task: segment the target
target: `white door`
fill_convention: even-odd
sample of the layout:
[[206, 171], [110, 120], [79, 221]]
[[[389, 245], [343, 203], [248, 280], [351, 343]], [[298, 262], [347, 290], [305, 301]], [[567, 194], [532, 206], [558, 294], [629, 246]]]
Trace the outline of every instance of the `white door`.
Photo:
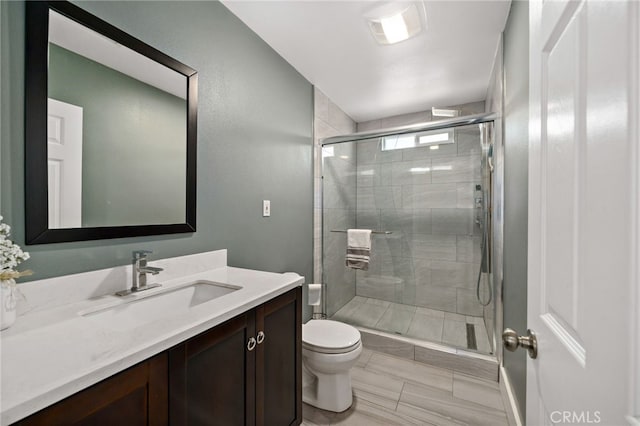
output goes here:
[[77, 106], [52, 99], [48, 99], [48, 143], [47, 147], [48, 157], [48, 200], [49, 228], [74, 228], [81, 227], [82, 191], [82, 131], [83, 109]]
[[638, 167], [638, 3], [634, 1], [531, 1], [530, 6], [530, 100], [528, 325], [538, 336], [538, 359], [527, 358], [527, 425], [578, 424], [625, 425], [638, 413], [638, 306], [637, 255], [638, 191], [636, 174]]

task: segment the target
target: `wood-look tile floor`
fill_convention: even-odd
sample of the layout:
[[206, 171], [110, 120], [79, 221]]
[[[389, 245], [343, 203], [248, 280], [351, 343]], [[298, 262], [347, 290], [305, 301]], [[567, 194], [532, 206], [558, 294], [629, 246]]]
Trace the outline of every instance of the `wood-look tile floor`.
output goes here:
[[355, 426], [384, 425], [448, 425], [499, 426], [508, 424], [498, 383], [473, 377], [446, 369], [438, 368], [421, 363], [365, 349], [362, 354], [357, 365], [352, 369], [352, 384], [354, 395], [354, 402], [351, 408], [341, 413], [329, 412], [304, 404], [303, 411], [303, 425], [351, 425]]

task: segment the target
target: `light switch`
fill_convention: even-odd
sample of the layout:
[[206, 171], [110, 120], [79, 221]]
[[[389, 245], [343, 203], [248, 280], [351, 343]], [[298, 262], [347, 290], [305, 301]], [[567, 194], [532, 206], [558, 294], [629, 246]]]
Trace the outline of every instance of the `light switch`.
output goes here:
[[263, 200], [263, 217], [269, 217], [271, 213], [270, 202], [270, 200]]

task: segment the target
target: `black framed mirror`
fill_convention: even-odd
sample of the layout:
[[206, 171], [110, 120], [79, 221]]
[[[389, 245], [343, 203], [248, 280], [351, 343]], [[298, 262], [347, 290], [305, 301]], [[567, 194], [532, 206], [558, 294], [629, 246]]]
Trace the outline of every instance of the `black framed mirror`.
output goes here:
[[25, 199], [26, 244], [37, 244], [191, 232], [196, 231], [196, 158], [197, 72], [189, 67], [69, 2], [58, 1], [26, 1]]

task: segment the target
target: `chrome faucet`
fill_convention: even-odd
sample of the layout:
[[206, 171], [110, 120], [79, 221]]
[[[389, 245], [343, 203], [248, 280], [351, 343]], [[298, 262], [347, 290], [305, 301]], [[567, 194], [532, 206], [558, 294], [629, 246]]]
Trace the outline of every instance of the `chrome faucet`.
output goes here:
[[157, 275], [163, 270], [162, 268], [147, 266], [147, 255], [153, 253], [152, 251], [148, 250], [133, 251], [132, 285], [130, 289], [115, 293], [120, 296], [124, 296], [133, 293], [146, 290], [153, 288], [159, 287], [162, 285], [157, 283], [153, 284], [147, 284], [147, 274]]

